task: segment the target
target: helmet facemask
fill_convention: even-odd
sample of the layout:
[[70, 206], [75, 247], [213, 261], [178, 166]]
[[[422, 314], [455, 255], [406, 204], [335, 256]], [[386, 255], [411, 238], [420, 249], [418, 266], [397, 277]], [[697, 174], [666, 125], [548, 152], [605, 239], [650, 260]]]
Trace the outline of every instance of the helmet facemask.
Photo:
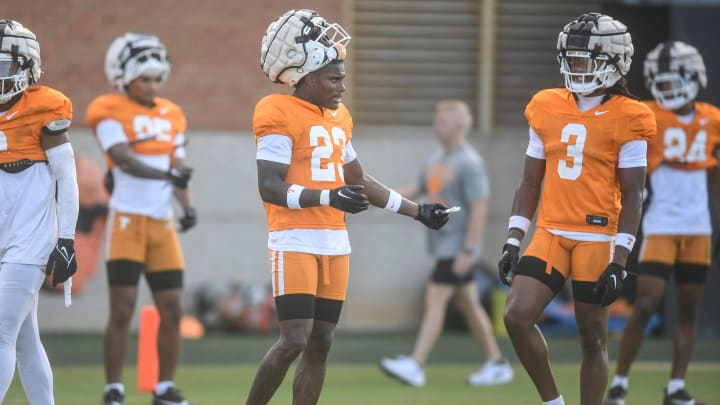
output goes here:
[[23, 69], [25, 62], [23, 57], [19, 56], [15, 58], [8, 54], [4, 53], [0, 53], [0, 104], [6, 103], [12, 99], [16, 95], [21, 93], [26, 90], [30, 83], [27, 69]]
[[650, 84], [650, 89], [651, 93], [657, 102], [664, 108], [670, 110], [676, 110], [693, 101], [696, 97], [699, 90], [699, 86], [696, 80], [687, 78], [676, 72], [669, 72], [656, 75], [652, 80]]
[[561, 53], [559, 57], [560, 61], [560, 72], [564, 75], [565, 85], [571, 92], [586, 95], [590, 94], [599, 88], [610, 87], [617, 81], [616, 77], [618, 74], [617, 67], [610, 59], [608, 55], [604, 54], [593, 55], [593, 52], [583, 51], [574, 51], [568, 50]]

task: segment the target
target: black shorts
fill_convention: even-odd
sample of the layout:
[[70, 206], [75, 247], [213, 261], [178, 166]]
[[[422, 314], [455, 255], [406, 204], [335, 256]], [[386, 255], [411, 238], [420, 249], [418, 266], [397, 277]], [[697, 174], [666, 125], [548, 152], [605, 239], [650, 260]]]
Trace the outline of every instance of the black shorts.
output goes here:
[[466, 284], [474, 280], [474, 269], [471, 267], [467, 274], [461, 277], [457, 277], [451, 269], [455, 259], [451, 258], [452, 259], [438, 259], [435, 267], [431, 276], [431, 280], [439, 284], [448, 284], [457, 286]]

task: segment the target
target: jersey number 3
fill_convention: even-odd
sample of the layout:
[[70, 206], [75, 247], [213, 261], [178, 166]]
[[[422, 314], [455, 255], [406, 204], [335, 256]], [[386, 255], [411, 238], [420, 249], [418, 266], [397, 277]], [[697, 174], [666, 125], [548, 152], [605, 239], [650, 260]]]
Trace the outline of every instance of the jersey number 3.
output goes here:
[[[564, 126], [561, 135], [561, 142], [567, 144], [566, 153], [567, 159], [560, 159], [558, 166], [558, 173], [560, 178], [568, 180], [576, 180], [580, 175], [582, 170], [583, 154], [587, 132], [584, 125], [571, 123]], [[571, 138], [574, 134], [575, 138], [574, 143], [570, 144]]]

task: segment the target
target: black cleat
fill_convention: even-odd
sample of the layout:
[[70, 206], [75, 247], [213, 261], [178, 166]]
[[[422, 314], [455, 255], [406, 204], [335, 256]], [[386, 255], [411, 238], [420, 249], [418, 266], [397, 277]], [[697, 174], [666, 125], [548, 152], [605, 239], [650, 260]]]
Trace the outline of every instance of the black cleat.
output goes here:
[[123, 394], [117, 389], [113, 388], [105, 392], [103, 396], [103, 400], [101, 405], [123, 405], [124, 398], [124, 394]]
[[153, 391], [153, 400], [152, 405], [191, 405], [174, 387], [170, 387], [163, 395], [158, 395]]
[[625, 405], [625, 398], [628, 390], [619, 385], [617, 385], [610, 388], [607, 395], [604, 405]]
[[696, 401], [685, 389], [681, 389], [668, 396], [667, 391], [665, 391], [663, 405], [705, 405], [705, 403]]

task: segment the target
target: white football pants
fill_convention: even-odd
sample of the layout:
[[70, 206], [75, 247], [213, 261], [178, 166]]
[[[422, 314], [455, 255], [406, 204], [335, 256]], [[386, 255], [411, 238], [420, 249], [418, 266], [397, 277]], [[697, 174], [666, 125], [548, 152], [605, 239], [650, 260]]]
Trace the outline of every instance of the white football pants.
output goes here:
[[0, 263], [0, 403], [2, 403], [12, 381], [16, 364], [25, 393], [30, 405], [54, 405], [53, 392], [53, 376], [47, 356], [40, 340], [37, 318], [37, 311], [39, 291], [45, 276], [42, 266], [8, 263]]

